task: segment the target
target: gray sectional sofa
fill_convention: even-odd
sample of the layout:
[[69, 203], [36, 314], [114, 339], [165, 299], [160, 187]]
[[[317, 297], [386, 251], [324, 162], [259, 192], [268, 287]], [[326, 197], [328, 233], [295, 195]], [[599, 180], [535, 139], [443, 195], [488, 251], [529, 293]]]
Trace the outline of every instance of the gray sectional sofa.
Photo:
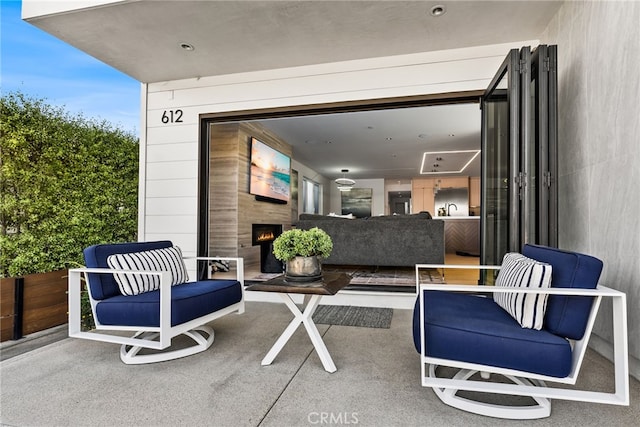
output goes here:
[[408, 215], [393, 215], [354, 219], [311, 214], [301, 214], [295, 226], [300, 229], [321, 228], [331, 236], [334, 247], [331, 256], [322, 262], [326, 264], [411, 267], [418, 263], [444, 263], [444, 221], [433, 219], [427, 211], [418, 214]]

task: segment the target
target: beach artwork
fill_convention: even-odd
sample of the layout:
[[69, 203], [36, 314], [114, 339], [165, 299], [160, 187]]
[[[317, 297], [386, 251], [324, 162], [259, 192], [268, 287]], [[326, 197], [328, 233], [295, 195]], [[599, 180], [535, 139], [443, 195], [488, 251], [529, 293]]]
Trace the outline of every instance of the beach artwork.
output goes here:
[[252, 141], [251, 151], [250, 194], [288, 202], [290, 194], [290, 158], [285, 155], [254, 138]]

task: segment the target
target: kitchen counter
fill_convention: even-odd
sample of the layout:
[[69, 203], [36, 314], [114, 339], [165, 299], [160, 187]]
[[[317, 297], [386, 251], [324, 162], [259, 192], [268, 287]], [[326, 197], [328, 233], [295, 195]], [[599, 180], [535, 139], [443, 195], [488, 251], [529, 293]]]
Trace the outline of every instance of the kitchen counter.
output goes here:
[[445, 253], [452, 253], [479, 254], [480, 248], [480, 216], [445, 216], [434, 218], [444, 220], [445, 248]]

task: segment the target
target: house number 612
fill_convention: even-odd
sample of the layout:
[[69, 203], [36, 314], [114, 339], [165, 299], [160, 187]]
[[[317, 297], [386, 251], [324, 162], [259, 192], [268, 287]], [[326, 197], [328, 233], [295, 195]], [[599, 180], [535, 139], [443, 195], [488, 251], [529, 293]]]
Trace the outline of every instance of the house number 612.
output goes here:
[[183, 122], [182, 118], [183, 112], [183, 110], [179, 109], [175, 110], [165, 110], [162, 115], [161, 120], [163, 124], [172, 123], [181, 123]]

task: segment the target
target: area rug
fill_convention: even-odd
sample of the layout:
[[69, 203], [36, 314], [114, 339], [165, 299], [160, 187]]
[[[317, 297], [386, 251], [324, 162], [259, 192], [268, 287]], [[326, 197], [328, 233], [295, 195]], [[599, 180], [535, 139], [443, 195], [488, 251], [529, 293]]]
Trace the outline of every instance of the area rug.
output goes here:
[[[382, 267], [360, 266], [338, 266], [328, 265], [323, 267], [323, 271], [329, 271], [342, 272], [348, 274], [352, 277], [350, 284], [355, 285], [380, 285], [403, 286], [416, 287], [415, 268], [411, 267]], [[420, 279], [421, 283], [442, 283], [442, 277], [436, 269], [422, 269], [420, 272]]]
[[[415, 287], [415, 269], [410, 267], [406, 268], [382, 267], [377, 268], [366, 266], [346, 266], [324, 265], [322, 271], [346, 273], [352, 277], [350, 285], [382, 285]], [[435, 269], [424, 269], [420, 271], [420, 279], [421, 283], [444, 283], [441, 275], [439, 271]], [[264, 281], [269, 280], [279, 275], [281, 273], [261, 273], [253, 277], [245, 278], [249, 281]]]
[[384, 308], [349, 306], [320, 305], [316, 310], [313, 316], [314, 323], [323, 324], [360, 327], [389, 329], [390, 327], [394, 309]]

